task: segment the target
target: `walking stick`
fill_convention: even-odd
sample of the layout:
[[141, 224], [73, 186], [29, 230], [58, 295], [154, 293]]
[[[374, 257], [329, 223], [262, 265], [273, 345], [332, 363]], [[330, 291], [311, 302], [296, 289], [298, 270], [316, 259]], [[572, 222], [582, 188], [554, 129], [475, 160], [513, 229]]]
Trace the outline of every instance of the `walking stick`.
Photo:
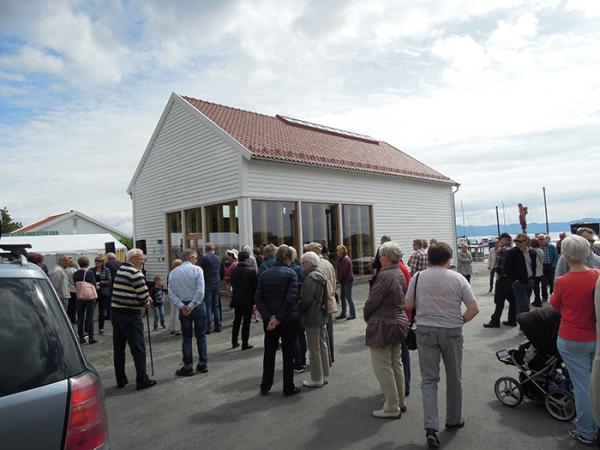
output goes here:
[[147, 309], [146, 312], [147, 325], [148, 337], [149, 349], [150, 353], [151, 369], [152, 376], [154, 376], [153, 356], [152, 349], [151, 338], [150, 327], [149, 316], [149, 312]]

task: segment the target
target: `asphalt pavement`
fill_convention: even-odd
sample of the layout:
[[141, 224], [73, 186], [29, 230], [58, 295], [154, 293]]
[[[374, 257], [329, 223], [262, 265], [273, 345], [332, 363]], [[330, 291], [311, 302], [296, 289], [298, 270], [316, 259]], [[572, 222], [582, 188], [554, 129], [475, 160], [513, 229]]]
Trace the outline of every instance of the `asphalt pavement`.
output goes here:
[[[187, 449], [332, 449], [424, 449], [425, 445], [417, 352], [411, 352], [412, 383], [407, 403], [408, 411], [399, 419], [379, 419], [371, 416], [371, 411], [381, 407], [383, 397], [372, 369], [369, 351], [364, 342], [365, 325], [362, 319], [362, 307], [367, 296], [368, 285], [363, 283], [354, 285], [353, 293], [358, 319], [351, 321], [337, 321], [335, 325], [335, 358], [328, 385], [316, 390], [304, 389], [296, 396], [283, 398], [280, 352], [276, 364], [275, 384], [270, 394], [264, 397], [259, 395], [263, 349], [261, 324], [253, 322], [251, 342], [256, 348], [246, 351], [230, 348], [232, 313], [225, 306], [224, 331], [208, 335], [209, 373], [180, 378], [173, 374], [181, 365], [181, 338], [169, 334], [168, 330], [151, 332], [156, 386], [138, 393], [133, 382], [124, 389], [116, 389], [112, 361], [112, 343], [110, 325], [98, 344], [84, 347], [85, 352], [100, 374], [104, 385], [112, 449], [140, 450]], [[472, 282], [481, 310], [480, 314], [464, 327], [463, 389], [463, 415], [467, 426], [456, 432], [440, 432], [442, 449], [575, 449], [581, 446], [567, 436], [568, 424], [551, 419], [542, 403], [526, 400], [516, 408], [503, 407], [496, 399], [493, 390], [494, 382], [501, 376], [517, 376], [517, 370], [497, 361], [495, 351], [505, 348], [513, 348], [525, 340], [515, 328], [486, 329], [482, 327], [493, 310], [493, 295], [488, 293], [488, 273], [483, 263], [476, 263]], [[440, 423], [445, 421], [445, 381], [442, 367], [439, 394]], [[128, 352], [127, 371], [130, 380], [135, 380], [135, 370]], [[310, 377], [308, 372], [294, 376], [297, 386]]]

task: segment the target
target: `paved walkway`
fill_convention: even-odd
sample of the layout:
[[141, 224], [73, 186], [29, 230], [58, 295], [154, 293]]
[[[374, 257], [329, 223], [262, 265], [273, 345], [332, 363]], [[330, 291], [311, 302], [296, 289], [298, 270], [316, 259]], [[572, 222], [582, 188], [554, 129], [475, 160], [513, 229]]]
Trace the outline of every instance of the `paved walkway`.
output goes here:
[[[134, 383], [121, 390], [116, 389], [112, 366], [112, 343], [109, 331], [96, 346], [84, 346], [89, 358], [100, 372], [105, 388], [112, 449], [132, 450], [197, 449], [378, 449], [425, 449], [418, 365], [416, 354], [412, 352], [413, 377], [411, 395], [407, 400], [408, 412], [399, 420], [384, 420], [371, 417], [371, 410], [381, 408], [382, 395], [371, 367], [370, 354], [364, 343], [364, 322], [360, 320], [338, 322], [335, 327], [336, 355], [328, 385], [318, 390], [305, 390], [297, 396], [286, 398], [281, 395], [281, 371], [276, 371], [276, 382], [270, 395], [263, 397], [258, 393], [262, 366], [262, 333], [258, 323], [252, 326], [254, 350], [241, 352], [230, 348], [230, 330], [231, 316], [227, 313], [224, 332], [209, 335], [209, 373], [183, 378], [174, 377], [174, 372], [181, 364], [181, 340], [165, 331], [152, 332], [156, 387], [140, 392], [135, 391]], [[496, 379], [504, 375], [516, 376], [517, 371], [496, 361], [495, 350], [517, 346], [522, 340], [514, 328], [484, 329], [481, 325], [488, 320], [493, 308], [493, 298], [487, 291], [488, 273], [483, 264], [477, 264], [473, 282], [482, 313], [464, 328], [465, 346], [463, 367], [465, 428], [455, 433], [441, 432], [442, 448], [455, 449], [538, 449], [579, 448], [567, 435], [567, 425], [550, 418], [543, 405], [526, 400], [519, 407], [512, 409], [501, 406], [495, 398], [492, 388]], [[362, 306], [367, 294], [367, 284], [354, 287], [358, 315], [362, 317]], [[443, 369], [440, 396], [440, 422], [444, 423], [445, 399]], [[129, 354], [127, 371], [131, 381], [136, 377]], [[308, 378], [308, 372], [296, 376], [297, 385]], [[276, 365], [281, 368], [281, 358]]]

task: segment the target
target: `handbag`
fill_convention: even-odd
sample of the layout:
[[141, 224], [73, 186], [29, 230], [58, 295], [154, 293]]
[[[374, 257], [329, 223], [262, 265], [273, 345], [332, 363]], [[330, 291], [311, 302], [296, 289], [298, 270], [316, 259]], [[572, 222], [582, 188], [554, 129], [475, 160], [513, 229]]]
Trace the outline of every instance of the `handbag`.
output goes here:
[[418, 284], [419, 274], [417, 274], [415, 279], [414, 296], [414, 310], [412, 319], [409, 325], [408, 333], [405, 342], [406, 345], [409, 350], [417, 350], [416, 328], [415, 321], [417, 311], [416, 307], [417, 301], [417, 288]]
[[79, 281], [75, 282], [76, 294], [77, 300], [86, 301], [91, 301], [96, 300], [98, 296], [96, 288], [93, 284], [86, 281], [85, 280], [87, 273], [88, 269], [85, 269], [83, 277], [83, 281]]

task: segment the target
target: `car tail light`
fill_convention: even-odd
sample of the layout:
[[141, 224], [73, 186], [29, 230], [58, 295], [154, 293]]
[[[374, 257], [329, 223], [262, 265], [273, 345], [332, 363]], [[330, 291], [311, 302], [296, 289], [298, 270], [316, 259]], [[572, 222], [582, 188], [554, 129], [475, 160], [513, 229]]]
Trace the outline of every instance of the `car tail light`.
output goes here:
[[98, 377], [92, 373], [87, 373], [78, 377], [70, 379], [71, 387], [70, 407], [66, 439], [65, 450], [90, 450], [102, 448], [108, 441], [108, 430], [101, 384]]

